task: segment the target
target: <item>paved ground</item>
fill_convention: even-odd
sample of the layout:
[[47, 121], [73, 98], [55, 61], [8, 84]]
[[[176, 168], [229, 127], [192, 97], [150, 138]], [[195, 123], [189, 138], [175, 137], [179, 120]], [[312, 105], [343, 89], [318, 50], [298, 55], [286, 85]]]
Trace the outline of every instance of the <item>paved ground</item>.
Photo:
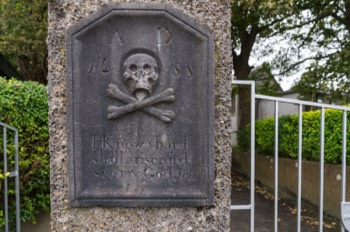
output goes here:
[[[256, 194], [255, 223], [255, 232], [270, 232], [274, 231], [274, 197], [270, 190], [259, 184], [257, 184]], [[278, 231], [283, 232], [295, 232], [297, 225], [297, 212], [296, 201], [285, 199], [279, 199], [279, 214]], [[249, 183], [247, 179], [237, 174], [234, 174], [232, 190], [232, 204], [249, 204], [250, 192], [249, 187]], [[318, 220], [319, 214], [318, 209], [304, 202], [303, 202], [301, 230], [303, 232], [313, 232], [319, 231], [319, 225]], [[231, 232], [250, 232], [249, 220], [250, 212], [246, 210], [244, 211], [231, 211]], [[326, 232], [340, 231], [339, 220], [324, 215], [324, 221], [323, 231]]]

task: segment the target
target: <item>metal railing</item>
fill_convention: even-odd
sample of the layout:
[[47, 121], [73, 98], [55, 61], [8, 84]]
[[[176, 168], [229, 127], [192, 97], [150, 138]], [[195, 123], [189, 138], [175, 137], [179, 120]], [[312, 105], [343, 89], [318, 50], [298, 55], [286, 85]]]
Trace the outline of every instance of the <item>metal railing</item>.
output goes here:
[[251, 129], [250, 133], [251, 137], [251, 141], [250, 147], [251, 145], [250, 156], [251, 161], [250, 176], [251, 177], [250, 184], [250, 204], [244, 205], [231, 205], [230, 208], [232, 210], [250, 210], [250, 231], [252, 232], [254, 231], [255, 223], [255, 95], [256, 97], [255, 90], [255, 82], [253, 81], [242, 81], [236, 80], [232, 82], [233, 84], [242, 85], [250, 85], [251, 87]]
[[[0, 127], [2, 128], [3, 136], [2, 134], [3, 150], [3, 167], [4, 183], [4, 210], [5, 228], [5, 232], [8, 232], [10, 228], [9, 225], [8, 190], [8, 178], [15, 178], [15, 192], [16, 214], [16, 231], [19, 232], [20, 230], [20, 195], [19, 170], [18, 161], [19, 163], [18, 156], [18, 130], [10, 126], [0, 122]], [[13, 149], [14, 155], [14, 170], [9, 170], [8, 165], [8, 131], [12, 131], [13, 135], [14, 151]]]
[[279, 103], [286, 103], [298, 105], [298, 162], [297, 160], [298, 168], [297, 201], [297, 231], [301, 232], [301, 206], [302, 200], [301, 196], [302, 182], [302, 136], [303, 106], [311, 106], [320, 108], [320, 174], [319, 211], [319, 231], [323, 232], [323, 220], [324, 188], [324, 150], [325, 128], [325, 109], [333, 109], [343, 111], [342, 126], [342, 181], [341, 185], [342, 187], [341, 196], [342, 214], [349, 212], [347, 215], [343, 215], [343, 224], [340, 231], [344, 232], [346, 226], [349, 231], [344, 219], [348, 219], [350, 224], [350, 203], [346, 203], [346, 163], [347, 119], [347, 113], [350, 112], [350, 108], [348, 107], [311, 102], [299, 100], [268, 96], [257, 94], [255, 94], [255, 83], [252, 81], [244, 81], [234, 80], [231, 84], [242, 85], [250, 85], [251, 89], [251, 149], [250, 153], [251, 161], [250, 186], [250, 204], [246, 205], [231, 205], [231, 210], [250, 210], [250, 231], [254, 232], [255, 210], [255, 156], [255, 100], [258, 99], [262, 100], [273, 101], [275, 110], [274, 113], [275, 120], [274, 155], [274, 171], [274, 231], [278, 232], [278, 159], [279, 129], [278, 131], [279, 107]]

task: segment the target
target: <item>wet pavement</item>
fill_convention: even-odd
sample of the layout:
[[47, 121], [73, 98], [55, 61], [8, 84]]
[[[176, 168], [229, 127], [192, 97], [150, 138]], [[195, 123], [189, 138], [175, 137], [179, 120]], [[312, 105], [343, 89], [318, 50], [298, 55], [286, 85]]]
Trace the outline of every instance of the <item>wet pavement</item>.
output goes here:
[[[272, 191], [260, 184], [257, 184], [255, 198], [256, 198], [255, 211], [255, 232], [270, 232], [274, 231], [274, 196]], [[278, 231], [283, 232], [293, 232], [297, 231], [297, 200], [281, 198], [279, 201], [278, 213]], [[236, 173], [233, 175], [231, 200], [233, 205], [249, 204], [250, 195], [249, 184], [249, 180]], [[301, 232], [313, 232], [319, 231], [319, 224], [318, 220], [319, 216], [319, 212], [317, 208], [305, 202], [302, 203], [301, 224]], [[242, 210], [236, 211], [231, 210], [231, 232], [250, 232], [250, 210]], [[338, 219], [325, 215], [324, 216], [323, 232], [327, 232], [340, 231], [340, 222]]]

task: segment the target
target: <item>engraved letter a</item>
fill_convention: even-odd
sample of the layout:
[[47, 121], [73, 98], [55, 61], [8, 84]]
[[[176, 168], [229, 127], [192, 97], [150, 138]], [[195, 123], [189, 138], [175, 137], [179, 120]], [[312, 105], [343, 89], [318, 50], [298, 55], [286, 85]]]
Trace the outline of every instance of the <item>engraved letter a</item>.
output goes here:
[[112, 44], [118, 45], [116, 44], [123, 45], [124, 42], [120, 36], [118, 32], [119, 31], [116, 31], [112, 39]]

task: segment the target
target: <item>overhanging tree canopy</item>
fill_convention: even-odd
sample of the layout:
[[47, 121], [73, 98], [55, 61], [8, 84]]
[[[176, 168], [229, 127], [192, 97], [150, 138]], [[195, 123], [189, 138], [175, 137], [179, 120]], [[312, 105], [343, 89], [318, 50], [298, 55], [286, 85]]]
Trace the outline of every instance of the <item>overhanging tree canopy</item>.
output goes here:
[[47, 36], [47, 0], [3, 0], [0, 4], [0, 50], [2, 54], [6, 56], [13, 66], [17, 67], [24, 80], [31, 80], [46, 84], [47, 66], [47, 49], [45, 40]]
[[[273, 36], [279, 35], [292, 28], [291, 25], [292, 20], [296, 17], [300, 17], [300, 13], [299, 9], [294, 7], [292, 0], [279, 1], [278, 4], [276, 1], [250, 0], [232, 0], [232, 17], [231, 21], [232, 27], [232, 47], [234, 71], [235, 77], [239, 80], [248, 80], [252, 68], [248, 62], [251, 57], [254, 49], [266, 54], [271, 50], [271, 47], [259, 48], [254, 48], [259, 40], [268, 39]], [[240, 112], [239, 117], [239, 128], [242, 129], [249, 123], [250, 116], [250, 112], [249, 108], [250, 102], [249, 92], [243, 87], [239, 87], [240, 100], [239, 105]]]
[[[234, 71], [236, 78], [240, 80], [248, 80], [252, 68], [248, 62], [253, 55], [263, 61], [267, 61], [264, 57], [276, 56], [269, 64], [275, 72], [283, 76], [288, 76], [301, 64], [307, 61], [313, 68], [317, 67], [318, 78], [341, 91], [349, 92], [350, 82], [350, 65], [349, 61], [350, 55], [350, 0], [287, 0], [283, 1], [259, 0], [232, 0], [232, 44]], [[244, 128], [250, 119], [249, 104], [249, 93], [241, 87], [239, 91], [240, 97], [240, 129]], [[272, 41], [277, 38], [286, 41], [285, 46], [276, 48]]]

